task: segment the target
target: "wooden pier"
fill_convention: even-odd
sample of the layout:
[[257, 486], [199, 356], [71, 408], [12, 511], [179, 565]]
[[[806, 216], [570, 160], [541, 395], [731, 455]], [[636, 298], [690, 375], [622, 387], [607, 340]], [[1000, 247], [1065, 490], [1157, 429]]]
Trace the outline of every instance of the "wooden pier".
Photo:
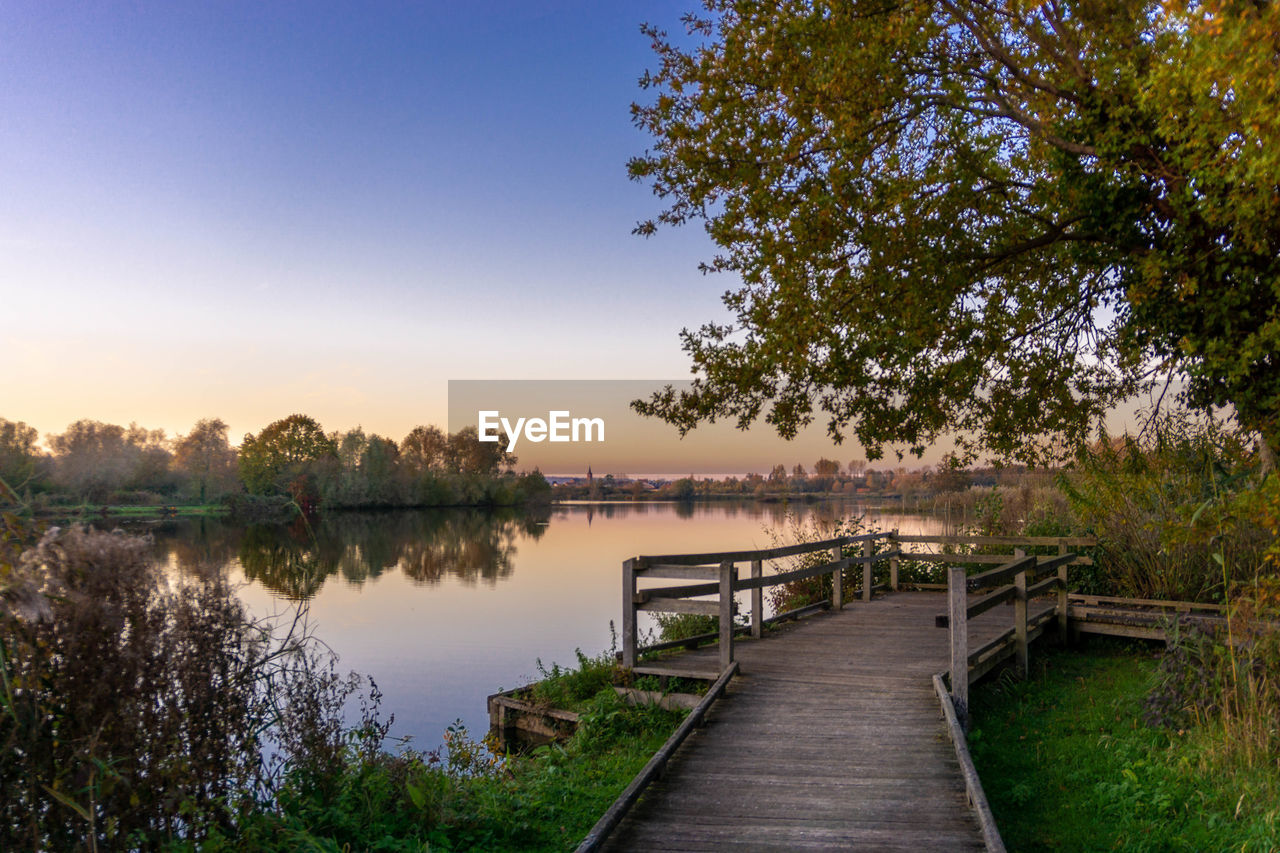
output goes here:
[[[736, 653], [741, 670], [700, 731], [693, 734], [639, 804], [611, 835], [609, 850], [759, 850], [840, 849], [917, 851], [985, 849], [980, 827], [966, 800], [966, 787], [933, 690], [931, 675], [948, 668], [948, 631], [935, 626], [936, 615], [946, 608], [945, 593], [900, 592], [797, 623], [767, 639], [740, 641]], [[971, 636], [983, 642], [996, 637], [1007, 626], [1007, 614], [988, 613], [970, 623]], [[698, 670], [715, 663], [713, 648], [683, 655], [667, 664]]]
[[[964, 745], [963, 722], [970, 678], [1009, 658], [1025, 669], [1028, 644], [1051, 625], [1061, 626], [1067, 611], [1066, 567], [1078, 557], [1066, 552], [1067, 540], [1007, 544], [1057, 545], [1057, 556], [927, 554], [922, 562], [1000, 565], [972, 575], [959, 564], [946, 569], [947, 582], [930, 591], [898, 591], [898, 561], [911, 559], [896, 534], [875, 534], [763, 551], [634, 558], [624, 565], [624, 660], [638, 672], [720, 678], [724, 695], [659, 755], [595, 828], [578, 850], [644, 851], [795, 850], [1003, 850]], [[723, 617], [717, 643], [658, 661], [646, 660], [634, 637], [637, 610], [730, 614], [738, 591], [751, 592], [750, 638], [738, 639]], [[765, 633], [759, 592], [769, 585], [824, 575], [832, 576], [830, 611]], [[762, 561], [809, 553], [809, 565], [763, 574]], [[646, 577], [684, 579], [686, 587], [639, 587]], [[846, 587], [856, 577], [861, 583], [845, 605]], [[750, 577], [738, 578], [738, 563], [750, 564]], [[938, 673], [953, 672], [949, 694]], [[878, 563], [885, 570], [879, 585], [872, 571]]]

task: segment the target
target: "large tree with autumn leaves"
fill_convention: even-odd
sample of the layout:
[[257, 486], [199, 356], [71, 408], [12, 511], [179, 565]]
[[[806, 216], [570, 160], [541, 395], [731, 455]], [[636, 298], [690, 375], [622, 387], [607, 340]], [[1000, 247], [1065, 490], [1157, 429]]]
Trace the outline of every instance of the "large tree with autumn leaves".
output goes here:
[[1033, 2], [906, 1], [706, 2], [677, 40], [649, 27], [658, 63], [641, 81], [651, 98], [634, 107], [635, 121], [655, 139], [652, 150], [630, 161], [631, 176], [650, 183], [666, 206], [640, 233], [700, 219], [720, 250], [706, 267], [740, 276], [741, 285], [724, 296], [734, 319], [683, 333], [697, 379], [691, 391], [667, 391], [637, 405], [688, 430], [703, 420], [764, 418], [785, 435], [817, 417], [837, 439], [852, 434], [875, 456], [888, 444], [920, 449], [945, 433], [958, 437], [964, 450], [1045, 462], [1086, 439], [1105, 408], [1145, 387], [1184, 378], [1184, 400], [1193, 407], [1232, 406], [1241, 424], [1277, 448], [1280, 430], [1280, 7], [1273, 3]]

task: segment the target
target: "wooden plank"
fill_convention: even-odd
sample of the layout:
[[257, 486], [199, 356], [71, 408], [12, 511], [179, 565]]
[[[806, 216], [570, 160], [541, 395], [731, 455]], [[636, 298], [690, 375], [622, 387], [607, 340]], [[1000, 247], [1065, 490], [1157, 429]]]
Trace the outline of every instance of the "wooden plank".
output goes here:
[[1093, 622], [1071, 619], [1071, 630], [1078, 634], [1093, 634], [1148, 639], [1162, 640], [1166, 638], [1165, 632], [1163, 628], [1152, 626], [1121, 625], [1113, 623]]
[[734, 590], [741, 591], [788, 583], [809, 578], [843, 569], [849, 565], [849, 560], [845, 558], [838, 561], [830, 562], [802, 569], [768, 575], [758, 578], [752, 578], [736, 581]]
[[1002, 565], [1010, 562], [1010, 556], [1002, 554], [960, 554], [938, 553], [919, 553], [905, 552], [901, 555], [903, 559], [929, 563], [958, 564], [991, 564]]
[[899, 559], [902, 553], [897, 538], [899, 529], [895, 528], [890, 533], [889, 541], [890, 549], [889, 555], [890, 561], [890, 581], [889, 586], [892, 591], [898, 591], [899, 587]]
[[968, 605], [966, 613], [968, 618], [972, 619], [1000, 604], [1013, 599], [1016, 593], [1015, 586], [1009, 585], [987, 595]]
[[990, 546], [998, 545], [1015, 546], [1060, 546], [1092, 547], [1098, 544], [1095, 537], [1025, 537], [979, 536], [925, 535], [899, 535], [899, 542], [916, 543], [985, 545]]
[[1027, 596], [1033, 598], [1050, 589], [1058, 589], [1063, 581], [1056, 575], [1038, 582], [1028, 587], [1026, 591]]
[[721, 671], [729, 671], [734, 657], [734, 621], [733, 617], [735, 568], [732, 562], [727, 560], [720, 565], [719, 594], [719, 663]]
[[987, 587], [1000, 585], [1011, 580], [1017, 574], [1028, 569], [1036, 564], [1036, 559], [1033, 555], [1014, 559], [998, 568], [979, 573], [968, 577], [966, 581], [968, 589], [972, 591]]
[[[1015, 574], [1014, 579], [1015, 594], [1014, 599], [1014, 626], [1015, 634], [1014, 639], [1016, 663], [1019, 672], [1024, 678], [1029, 671], [1028, 628], [1028, 572], [1024, 570]], [[1019, 549], [1016, 554], [1021, 556], [1023, 552]]]
[[713, 669], [693, 669], [685, 667], [666, 665], [659, 663], [646, 663], [633, 668], [632, 672], [639, 675], [674, 677], [698, 680], [714, 681], [720, 674]]
[[967, 731], [968, 723], [968, 671], [970, 660], [968, 649], [967, 587], [965, 569], [953, 566], [948, 571], [948, 612], [949, 622], [951, 698], [961, 724]]
[[[947, 636], [927, 629], [943, 596], [935, 593], [893, 593], [791, 626], [758, 641], [738, 643], [733, 654], [743, 673], [715, 707], [713, 724], [692, 734], [607, 841], [610, 850], [701, 849], [911, 849], [981, 850], [984, 838], [967, 804], [953, 746], [945, 742], [929, 680], [947, 660]], [[684, 672], [715, 667], [719, 652], [706, 647], [661, 663]], [[967, 627], [979, 643], [993, 633], [991, 614], [980, 615]]]
[[1197, 610], [1220, 612], [1227, 610], [1226, 605], [1200, 603], [1187, 601], [1142, 599], [1087, 595], [1073, 593], [1068, 596], [1071, 602], [1093, 605], [1114, 605], [1136, 607], [1149, 607], [1170, 609], [1181, 612], [1191, 612]]
[[990, 853], [1005, 853], [1005, 848], [980, 780], [967, 747], [967, 739], [964, 730], [957, 717], [954, 706], [944, 686], [941, 674], [935, 674], [932, 679], [935, 692], [943, 711], [949, 737], [953, 744], [964, 782], [969, 803], [976, 813], [981, 829], [986, 850]]
[[592, 853], [600, 848], [610, 833], [653, 780], [659, 775], [679, 747], [694, 729], [700, 725], [708, 709], [723, 693], [729, 681], [737, 673], [737, 666], [731, 666], [723, 672], [704, 697], [593, 827], [576, 849], [576, 853]]
[[1179, 616], [1196, 620], [1205, 624], [1225, 624], [1225, 617], [1214, 614], [1189, 614], [1166, 611], [1141, 611], [1115, 607], [1093, 607], [1081, 605], [1069, 605], [1068, 611], [1071, 618], [1083, 621], [1144, 626], [1148, 625], [1161, 626], [1172, 618]]
[[870, 602], [873, 594], [872, 564], [873, 556], [872, 554], [874, 542], [868, 539], [863, 541], [862, 572], [862, 576], [861, 597], [864, 602]]
[[967, 658], [969, 667], [979, 663], [984, 657], [1005, 646], [1010, 646], [1015, 635], [1015, 627], [1010, 627], [998, 635], [969, 653]]
[[[901, 559], [930, 563], [959, 564], [987, 564], [1002, 565], [1008, 563], [1011, 558], [1008, 554], [967, 554], [945, 553], [901, 552]], [[1076, 565], [1093, 565], [1092, 559], [1084, 556], [1072, 555], [1068, 563]], [[1042, 559], [1051, 559], [1056, 561], [1057, 557]]]
[[832, 564], [839, 566], [832, 573], [832, 584], [831, 609], [837, 612], [843, 609], [843, 573], [845, 565], [843, 553], [843, 546], [837, 545], [831, 547]]
[[622, 629], [623, 643], [623, 665], [629, 667], [635, 666], [637, 658], [638, 632], [634, 599], [636, 587], [635, 578], [636, 560], [630, 558], [623, 563], [622, 581], [623, 587]]
[[696, 580], [718, 580], [719, 574], [719, 566], [697, 566], [657, 564], [637, 570], [637, 577], [650, 578]]
[[720, 612], [719, 602], [702, 600], [675, 598], [657, 598], [635, 606], [636, 610], [648, 612], [657, 612], [680, 613], [718, 616]]
[[724, 561], [739, 562], [758, 559], [763, 560], [776, 559], [816, 551], [829, 549], [832, 545], [842, 545], [851, 540], [849, 537], [837, 537], [832, 539], [773, 548], [725, 552], [715, 552], [696, 554], [675, 554], [652, 556], [643, 556], [638, 558], [650, 563], [672, 565], [717, 565]]
[[[758, 587], [751, 589], [751, 635], [758, 640], [763, 634], [763, 589]], [[753, 581], [762, 578], [762, 560], [752, 560], [750, 570], [750, 576]]]
[[720, 590], [720, 583], [710, 583], [640, 589], [636, 591], [634, 599], [636, 604], [642, 604], [648, 601], [658, 599], [689, 598], [717, 594]]

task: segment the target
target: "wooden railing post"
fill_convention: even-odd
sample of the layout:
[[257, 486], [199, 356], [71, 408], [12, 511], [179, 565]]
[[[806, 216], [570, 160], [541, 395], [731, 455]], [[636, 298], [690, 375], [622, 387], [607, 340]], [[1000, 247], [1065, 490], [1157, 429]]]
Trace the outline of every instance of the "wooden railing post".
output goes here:
[[890, 589], [895, 592], [899, 590], [899, 558], [895, 555], [900, 551], [900, 545], [898, 541], [898, 529], [894, 528], [890, 533], [888, 539], [888, 546], [891, 553], [896, 554], [891, 557], [889, 562], [890, 576]]
[[[833, 586], [831, 598], [831, 606], [833, 611], [837, 612], [843, 609], [843, 569], [838, 568], [833, 571], [831, 576]], [[839, 561], [843, 559], [843, 545], [836, 545], [831, 547], [831, 556], [833, 561]]]
[[[1028, 570], [1024, 568], [1014, 575], [1015, 643], [1015, 662], [1020, 673], [1025, 677], [1029, 672], [1027, 615], [1028, 609], [1027, 589], [1028, 583]], [[1019, 560], [1025, 558], [1025, 552], [1021, 549], [1016, 549], [1014, 553], [1014, 559]]]
[[873, 573], [872, 568], [873, 564], [869, 558], [873, 555], [874, 545], [873, 540], [869, 539], [863, 542], [863, 557], [869, 559], [865, 559], [862, 566], [862, 600], [869, 603], [872, 599], [872, 581]]
[[[751, 636], [758, 639], [762, 637], [763, 627], [763, 587], [757, 586], [751, 590], [752, 623], [751, 630]], [[751, 560], [750, 575], [752, 579], [758, 579], [762, 577], [762, 560]]]
[[948, 570], [948, 608], [950, 643], [950, 676], [952, 700], [960, 723], [967, 731], [968, 725], [968, 647], [967, 590], [966, 571], [963, 566], [950, 566]]
[[[1057, 574], [1058, 582], [1056, 615], [1059, 634], [1059, 642], [1065, 646], [1068, 642], [1068, 564], [1064, 563], [1058, 567]], [[1066, 543], [1060, 543], [1058, 549], [1059, 556], [1064, 556], [1068, 553]]]
[[730, 561], [725, 561], [720, 564], [719, 581], [719, 621], [719, 655], [720, 671], [725, 672], [733, 661], [733, 638], [734, 632], [733, 617], [735, 564]]
[[637, 613], [635, 601], [636, 586], [635, 571], [637, 560], [629, 559], [623, 562], [623, 609], [622, 613], [623, 666], [627, 668], [635, 667], [637, 660], [638, 635], [637, 630]]

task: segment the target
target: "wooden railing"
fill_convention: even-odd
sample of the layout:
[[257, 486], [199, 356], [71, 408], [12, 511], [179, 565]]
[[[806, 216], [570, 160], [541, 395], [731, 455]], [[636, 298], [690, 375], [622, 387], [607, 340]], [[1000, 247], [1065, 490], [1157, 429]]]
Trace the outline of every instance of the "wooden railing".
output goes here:
[[[1095, 539], [1080, 537], [979, 537], [903, 536], [900, 541], [1015, 547], [1013, 555], [950, 553], [928, 555], [925, 560], [947, 563], [947, 613], [937, 616], [937, 624], [950, 630], [950, 661], [948, 671], [952, 701], [962, 725], [967, 726], [969, 684], [1012, 656], [1019, 672], [1027, 673], [1029, 644], [1043, 633], [1046, 624], [1056, 621], [1060, 637], [1067, 637], [1069, 565], [1092, 563], [1088, 557], [1068, 551], [1069, 547], [1096, 545]], [[1013, 625], [993, 639], [971, 650], [968, 638], [968, 621], [1006, 602], [1013, 602]], [[1027, 555], [1023, 548], [1057, 546], [1057, 556]], [[1030, 610], [1034, 599], [1052, 593], [1053, 603], [1035, 613]], [[998, 567], [970, 575], [966, 565], [999, 563]], [[970, 600], [970, 593], [990, 590], [976, 600]], [[903, 558], [918, 560], [922, 555], [904, 553]]]
[[[734, 594], [749, 590], [751, 594], [750, 634], [760, 638], [766, 623], [763, 614], [763, 589], [828, 574], [832, 575], [831, 609], [840, 610], [843, 605], [843, 571], [853, 566], [862, 565], [861, 597], [869, 602], [873, 589], [873, 563], [889, 560], [889, 587], [897, 589], [898, 559], [894, 532], [838, 537], [821, 541], [758, 550], [635, 557], [623, 562], [623, 666], [635, 668], [640, 651], [683, 645], [699, 638], [664, 643], [641, 650], [638, 646], [637, 613], [642, 612], [686, 613], [719, 616], [719, 669], [724, 672], [734, 660]], [[831, 559], [818, 565], [767, 575], [763, 573], [764, 561], [828, 551]], [[682, 585], [640, 589], [636, 582], [642, 579], [666, 579], [687, 581]], [[862, 555], [845, 556], [846, 546], [862, 544]], [[891, 548], [875, 554], [875, 541], [888, 540]], [[749, 578], [738, 577], [739, 564], [749, 564]], [[773, 616], [770, 622], [798, 614], [794, 611]], [[705, 599], [713, 594], [717, 600]]]

